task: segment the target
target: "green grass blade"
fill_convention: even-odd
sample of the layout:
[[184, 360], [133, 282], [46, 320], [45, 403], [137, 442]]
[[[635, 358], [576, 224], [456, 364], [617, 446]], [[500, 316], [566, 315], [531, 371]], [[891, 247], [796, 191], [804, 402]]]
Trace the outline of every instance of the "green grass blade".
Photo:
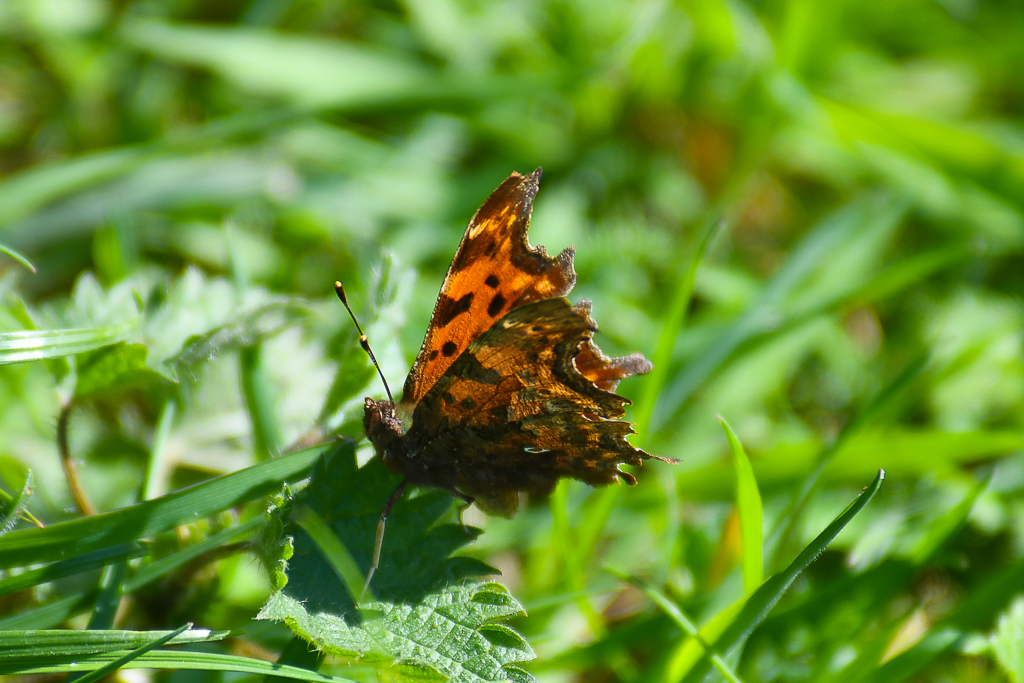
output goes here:
[[[808, 545], [799, 554], [787, 568], [765, 581], [757, 591], [741, 603], [742, 607], [717, 638], [708, 640], [714, 650], [727, 653], [742, 643], [750, 633], [765, 617], [797, 578], [827, 547], [839, 533], [870, 501], [880, 488], [884, 477], [884, 471], [880, 471], [875, 479], [858, 498], [854, 501]], [[699, 661], [691, 668], [685, 659], [680, 659], [681, 664], [673, 673], [672, 680], [678, 680], [685, 676], [685, 681], [701, 681], [712, 665], [702, 649], [697, 651], [701, 656]], [[692, 639], [686, 639], [684, 647], [690, 646]]]
[[0, 580], [0, 596], [30, 587], [54, 581], [58, 579], [92, 570], [114, 562], [123, 561], [146, 554], [146, 550], [133, 542], [104, 548], [63, 561], [53, 563], [47, 566], [10, 576]]
[[92, 609], [99, 593], [98, 588], [93, 590], [72, 594], [47, 604], [16, 615], [6, 617], [0, 620], [0, 631], [15, 630], [47, 629], [55, 627], [72, 617]]
[[651, 428], [657, 430], [692, 396], [693, 392], [717, 370], [746, 341], [763, 332], [780, 326], [779, 317], [787, 300], [825, 260], [830, 252], [843, 244], [854, 234], [878, 222], [898, 221], [904, 212], [904, 207], [895, 201], [867, 195], [832, 213], [811, 230], [790, 253], [788, 259], [741, 316], [729, 326], [701, 356], [687, 366], [667, 387], [659, 398], [657, 409], [652, 417]]
[[74, 680], [80, 683], [93, 683], [125, 666], [130, 662], [150, 651], [167, 643], [182, 633], [191, 628], [192, 623], [187, 623], [180, 628], [154, 640], [113, 661], [81, 677], [73, 677], [69, 675], [68, 681]]
[[[160, 650], [146, 653], [131, 661], [124, 668], [213, 671], [235, 672], [259, 675], [271, 675], [283, 678], [328, 683], [354, 683], [351, 679], [327, 675], [256, 659], [230, 655], [184, 651], [167, 651]], [[49, 663], [0, 663], [0, 675], [21, 674], [63, 673], [73, 671], [94, 670], [120, 658], [116, 654], [106, 653], [92, 656], [86, 659], [76, 657], [73, 661]]]
[[14, 531], [0, 538], [0, 569], [41, 562], [53, 561], [150, 536], [271, 493], [281, 486], [282, 482], [306, 476], [321, 451], [318, 447], [269, 461], [186, 488], [158, 498], [115, 511], [52, 525], [44, 529], [30, 529]]
[[779, 524], [769, 536], [767, 545], [770, 563], [773, 567], [779, 553], [785, 547], [803, 508], [823, 473], [843, 447], [881, 416], [886, 414], [892, 407], [924, 373], [929, 357], [924, 353], [906, 365], [900, 373], [877, 393], [870, 401], [842, 430], [833, 442], [820, 451], [816, 459], [815, 465], [801, 482], [796, 494], [781, 516]]
[[976, 483], [959, 503], [929, 525], [928, 532], [914, 551], [910, 559], [919, 566], [923, 565], [935, 555], [936, 551], [964, 525], [979, 496], [987, 489], [993, 474], [991, 469], [980, 481]]
[[663, 323], [656, 350], [652, 359], [653, 369], [646, 379], [635, 413], [636, 435], [633, 440], [639, 448], [647, 436], [655, 405], [668, 377], [677, 337], [686, 324], [688, 311], [692, 300], [694, 283], [697, 272], [713, 239], [724, 227], [723, 221], [717, 219], [707, 223], [697, 243], [696, 247], [687, 267], [674, 290], [673, 298]]
[[4, 180], [0, 185], [0, 225], [8, 225], [46, 204], [90, 184], [96, 183], [122, 173], [138, 163], [145, 153], [138, 148], [123, 148], [101, 151], [71, 159], [65, 159], [27, 169]]
[[236, 27], [175, 23], [136, 19], [122, 24], [122, 36], [128, 44], [155, 55], [160, 59], [210, 69], [244, 90], [290, 101], [300, 108], [328, 106], [339, 107], [365, 106], [427, 93], [427, 83], [435, 81], [422, 66], [396, 52], [392, 54], [368, 49], [362, 44], [317, 36], [303, 37], [246, 26]]
[[[293, 636], [283, 650], [277, 661], [278, 666], [294, 667], [313, 672], [318, 671], [326, 658], [326, 654], [321, 650], [310, 647], [308, 642], [297, 636]], [[268, 676], [264, 678], [264, 683], [279, 683], [287, 679], [274, 676]]]
[[87, 627], [93, 630], [110, 629], [113, 625], [122, 595], [122, 582], [127, 570], [126, 562], [109, 563], [102, 569], [99, 585], [100, 591]]
[[[644, 383], [642, 396], [637, 402], [635, 420], [637, 433], [633, 442], [639, 447], [647, 437], [655, 406], [667, 379], [676, 340], [680, 332], [685, 326], [697, 272], [713, 239], [723, 229], [723, 222], [717, 219], [707, 222], [687, 267], [675, 288], [672, 301], [652, 361], [654, 368]], [[594, 493], [588, 502], [588, 510], [577, 530], [579, 555], [583, 557], [591, 557], [601, 537], [608, 518], [622, 494], [622, 487], [615, 486], [602, 489]], [[679, 524], [673, 524], [668, 530], [667, 537], [675, 539], [675, 529]]]
[[0, 243], [0, 252], [7, 255], [28, 269], [33, 273], [37, 272], [36, 267], [24, 256], [18, 252]]
[[158, 419], [146, 466], [140, 497], [140, 502], [156, 497], [158, 482], [158, 473], [163, 472], [166, 460], [168, 440], [178, 407], [177, 401], [173, 398], [167, 400], [164, 404]]
[[871, 674], [862, 680], [866, 683], [898, 683], [909, 678], [934, 661], [941, 655], [951, 650], [966, 637], [964, 633], [952, 628], [946, 627], [933, 630], [913, 646], [877, 667]]
[[762, 503], [756, 479], [748, 457], [731, 427], [725, 419], [718, 416], [726, 435], [733, 455], [736, 472], [736, 504], [740, 527], [743, 577], [745, 590], [748, 595], [754, 592], [763, 582], [762, 537], [763, 516]]
[[252, 428], [254, 447], [258, 459], [268, 459], [275, 456], [281, 452], [282, 440], [280, 428], [274, 407], [276, 403], [271, 382], [263, 366], [261, 346], [258, 344], [242, 348], [239, 355], [240, 361], [240, 371], [243, 393]]
[[739, 683], [742, 681], [732, 668], [723, 658], [720, 653], [714, 650], [706, 642], [694, 623], [682, 610], [678, 605], [662, 592], [636, 577], [630, 576], [609, 568], [610, 572], [640, 589], [674, 621], [687, 635], [693, 638], [702, 646], [714, 665], [725, 678], [733, 683]]
[[125, 340], [138, 324], [140, 320], [131, 320], [122, 323], [92, 328], [59, 329], [55, 330], [23, 330], [0, 333], [0, 365], [20, 362], [63, 357], [101, 348]]
[[213, 631], [206, 629], [193, 629], [179, 633], [164, 631], [90, 630], [54, 629], [50, 630], [7, 630], [0, 632], [0, 663], [9, 660], [46, 657], [106, 653], [141, 647], [155, 639], [171, 634], [174, 645], [219, 641], [233, 634], [228, 630]]
[[[304, 505], [293, 517], [294, 521], [307, 533], [324, 555], [327, 561], [344, 584], [354, 602], [358, 603], [363, 597], [365, 578], [351, 554], [338, 537], [315, 511]], [[372, 586], [366, 588], [365, 598], [373, 601]]]

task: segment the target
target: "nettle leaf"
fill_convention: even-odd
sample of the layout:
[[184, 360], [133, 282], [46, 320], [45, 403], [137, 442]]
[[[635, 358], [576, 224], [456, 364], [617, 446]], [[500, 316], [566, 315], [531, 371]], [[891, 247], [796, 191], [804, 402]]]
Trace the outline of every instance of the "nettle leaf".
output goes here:
[[[535, 657], [527, 641], [501, 622], [524, 613], [523, 608], [501, 584], [468, 580], [497, 571], [472, 558], [450, 556], [480, 532], [454, 523], [438, 523], [452, 508], [453, 498], [445, 492], [432, 490], [397, 502], [389, 517], [380, 562], [368, 594], [359, 604], [310, 536], [293, 521], [285, 521], [275, 547], [264, 550], [268, 565], [278, 567], [275, 585], [282, 586], [265, 604], [258, 618], [284, 621], [299, 636], [334, 656], [376, 668], [378, 680], [445, 680], [470, 683], [497, 681], [533, 681], [532, 675], [513, 665]], [[289, 520], [305, 505], [329, 525], [364, 576], [369, 568], [380, 512], [399, 481], [376, 458], [360, 469], [356, 465], [354, 444], [347, 440], [323, 456], [314, 469], [309, 486], [279, 509]]]
[[144, 345], [121, 342], [116, 344], [76, 355], [77, 380], [75, 387], [75, 399], [82, 400], [106, 396], [132, 389], [155, 385], [170, 385], [174, 382], [171, 378], [148, 367], [146, 361], [148, 350]]
[[1024, 683], [1024, 596], [1018, 596], [1009, 607], [999, 618], [994, 632], [990, 637], [991, 650], [1000, 666], [1011, 680], [1015, 683]]
[[31, 470], [26, 470], [24, 483], [17, 495], [9, 496], [0, 489], [0, 537], [12, 530], [26, 510], [33, 488], [33, 476]]
[[303, 302], [296, 299], [280, 297], [241, 310], [226, 323], [200, 335], [187, 339], [180, 353], [169, 359], [170, 363], [178, 368], [194, 372], [198, 367], [225, 352], [253, 345], [262, 339], [276, 334], [292, 324], [297, 319], [308, 313], [308, 306]]

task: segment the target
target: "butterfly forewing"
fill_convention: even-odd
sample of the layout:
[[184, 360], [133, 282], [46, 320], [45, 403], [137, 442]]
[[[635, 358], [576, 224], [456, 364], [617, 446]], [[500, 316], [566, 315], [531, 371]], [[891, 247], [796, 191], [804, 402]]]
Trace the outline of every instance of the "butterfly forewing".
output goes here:
[[550, 258], [542, 247], [532, 248], [527, 241], [527, 231], [541, 173], [540, 169], [526, 176], [514, 173], [493, 193], [475, 214], [461, 242], [444, 281], [422, 346], [405, 384], [402, 401], [407, 411], [423, 397], [473, 340], [509, 311], [528, 303], [567, 294], [575, 284], [572, 247]]

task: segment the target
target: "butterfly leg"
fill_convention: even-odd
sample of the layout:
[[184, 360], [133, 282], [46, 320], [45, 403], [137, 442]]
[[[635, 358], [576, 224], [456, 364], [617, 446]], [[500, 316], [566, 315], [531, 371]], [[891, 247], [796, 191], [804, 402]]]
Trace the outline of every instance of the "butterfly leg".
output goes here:
[[403, 480], [394, 491], [389, 498], [382, 511], [377, 529], [371, 563], [359, 601], [361, 602], [368, 590], [373, 576], [379, 564], [383, 540], [387, 519], [394, 505], [406, 490], [410, 484], [409, 480]]
[[463, 504], [459, 506], [457, 512], [459, 524], [461, 525], [464, 532], [468, 535], [473, 535], [465, 523], [463, 517], [464, 512], [475, 502], [475, 499], [452, 488], [447, 490], [450, 494], [462, 500]]

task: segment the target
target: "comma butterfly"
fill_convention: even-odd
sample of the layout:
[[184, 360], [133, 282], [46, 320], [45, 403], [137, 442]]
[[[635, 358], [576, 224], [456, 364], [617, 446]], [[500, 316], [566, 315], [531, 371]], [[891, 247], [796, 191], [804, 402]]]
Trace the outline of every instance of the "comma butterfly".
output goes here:
[[639, 465], [648, 457], [674, 463], [678, 460], [650, 455], [627, 442], [633, 425], [621, 420], [628, 400], [613, 393], [620, 379], [649, 372], [653, 366], [639, 353], [610, 359], [591, 341], [596, 328], [589, 300], [573, 305], [564, 297], [574, 287], [573, 246], [550, 258], [543, 247], [530, 247], [527, 232], [541, 169], [528, 175], [512, 174], [490, 196], [472, 218], [444, 280], [423, 344], [405, 383], [402, 401], [365, 399], [365, 433], [388, 468], [404, 478], [382, 514], [374, 560], [375, 568], [387, 513], [408, 485], [439, 487], [490, 514], [510, 517], [518, 510], [518, 493], [548, 494], [560, 477], [571, 477], [596, 486], [620, 480], [635, 485], [635, 476], [619, 469], [619, 464]]

